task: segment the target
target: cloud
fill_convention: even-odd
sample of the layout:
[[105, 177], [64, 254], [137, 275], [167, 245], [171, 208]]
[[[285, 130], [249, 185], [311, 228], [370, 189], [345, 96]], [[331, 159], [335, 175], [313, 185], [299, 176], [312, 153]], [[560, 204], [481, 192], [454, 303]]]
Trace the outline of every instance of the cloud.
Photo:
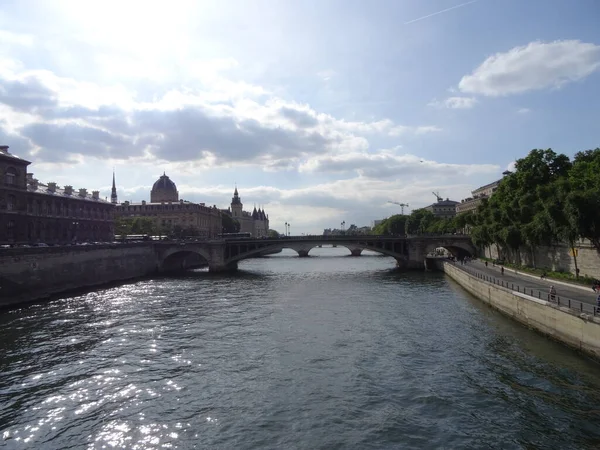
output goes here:
[[548, 43], [540, 42], [532, 42], [525, 46], [516, 47], [504, 53], [498, 53], [486, 59], [472, 74], [464, 76], [460, 81], [458, 87], [464, 93], [488, 96], [501, 96], [548, 88], [558, 88], [567, 83], [577, 81], [585, 78], [600, 68], [600, 46], [575, 40], [560, 40]]
[[517, 110], [517, 113], [522, 115], [529, 114], [531, 111], [531, 109], [527, 108], [524, 107]]
[[[441, 130], [433, 125], [399, 125], [388, 119], [372, 121], [348, 121], [315, 111], [309, 105], [286, 101], [269, 93], [268, 97], [219, 95], [220, 89], [231, 85], [215, 74], [213, 78], [217, 84], [216, 90], [193, 88], [172, 89], [149, 101], [141, 101], [121, 86], [104, 86], [57, 76], [49, 71], [18, 71], [14, 67], [0, 76], [0, 106], [8, 107], [12, 114], [20, 114], [11, 130], [33, 143], [31, 150], [38, 161], [56, 163], [81, 160], [84, 156], [118, 160], [151, 159], [162, 162], [195, 162], [207, 167], [256, 164], [268, 171], [294, 170], [305, 160], [321, 155], [366, 151], [369, 147], [367, 136], [388, 136], [423, 135]], [[236, 66], [227, 59], [206, 72], [216, 73], [224, 67]]]
[[459, 109], [468, 109], [473, 107], [477, 103], [477, 99], [470, 97], [453, 96], [448, 98], [443, 101], [433, 101], [428, 105], [440, 108]]
[[433, 177], [437, 179], [467, 176], [478, 174], [490, 174], [498, 172], [499, 166], [488, 164], [461, 164], [441, 163], [422, 159], [414, 155], [408, 154], [397, 155], [395, 150], [383, 150], [376, 153], [352, 153], [340, 155], [317, 157], [300, 166], [301, 172], [339, 173], [355, 173], [362, 177], [377, 179], [393, 179], [404, 178], [407, 182], [416, 181], [420, 178], [429, 178]]

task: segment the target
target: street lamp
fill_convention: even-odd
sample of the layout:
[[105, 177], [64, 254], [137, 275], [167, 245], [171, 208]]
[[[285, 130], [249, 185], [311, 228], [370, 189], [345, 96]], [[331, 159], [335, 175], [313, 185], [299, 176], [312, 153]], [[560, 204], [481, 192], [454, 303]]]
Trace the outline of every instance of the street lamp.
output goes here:
[[292, 235], [291, 234], [291, 225], [292, 224], [288, 223], [288, 236]]
[[287, 236], [288, 234], [288, 224], [289, 223], [285, 222], [285, 230], [284, 235]]

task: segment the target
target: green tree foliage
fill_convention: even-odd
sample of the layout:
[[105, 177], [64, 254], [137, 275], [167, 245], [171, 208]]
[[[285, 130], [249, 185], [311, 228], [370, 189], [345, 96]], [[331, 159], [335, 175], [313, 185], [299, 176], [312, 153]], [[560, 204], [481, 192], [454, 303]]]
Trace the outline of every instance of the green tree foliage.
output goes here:
[[590, 150], [576, 154], [573, 163], [565, 154], [558, 154], [551, 149], [534, 149], [525, 157], [515, 163], [515, 172], [504, 177], [493, 196], [483, 201], [471, 217], [455, 218], [456, 227], [468, 225], [474, 244], [481, 246], [496, 245], [501, 255], [519, 264], [520, 250], [525, 248], [530, 250], [534, 264], [535, 249], [539, 246], [563, 242], [573, 248], [580, 237], [587, 238], [600, 253], [600, 149]]
[[115, 228], [116, 234], [120, 236], [145, 234], [152, 235], [154, 232], [154, 224], [151, 218], [144, 217], [138, 217], [134, 218], [119, 218], [115, 220]]
[[373, 234], [378, 235], [404, 235], [404, 227], [408, 217], [409, 216], [397, 214], [390, 217], [384, 220], [373, 229]]
[[240, 224], [237, 220], [233, 219], [230, 215], [226, 214], [222, 214], [222, 229], [224, 233], [236, 233], [240, 231]]
[[278, 238], [280, 237], [280, 233], [277, 231], [273, 229], [269, 229], [267, 233], [267, 236], [270, 238]]

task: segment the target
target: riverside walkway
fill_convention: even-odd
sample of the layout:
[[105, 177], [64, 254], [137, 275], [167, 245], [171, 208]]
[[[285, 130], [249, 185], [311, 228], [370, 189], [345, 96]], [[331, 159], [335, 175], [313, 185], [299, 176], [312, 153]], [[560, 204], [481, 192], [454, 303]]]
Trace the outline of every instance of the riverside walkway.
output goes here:
[[600, 314], [600, 310], [596, 311], [595, 306], [598, 293], [593, 292], [592, 287], [580, 286], [560, 281], [541, 279], [537, 277], [519, 273], [513, 269], [505, 267], [504, 274], [501, 274], [501, 266], [488, 263], [488, 268], [483, 261], [478, 260], [462, 265], [458, 262], [453, 263], [456, 267], [498, 285], [503, 286], [508, 289], [548, 301], [552, 301], [549, 297], [550, 286], [554, 286], [556, 291], [556, 300], [552, 303], [557, 303], [561, 306], [568, 307], [574, 310], [596, 315]]

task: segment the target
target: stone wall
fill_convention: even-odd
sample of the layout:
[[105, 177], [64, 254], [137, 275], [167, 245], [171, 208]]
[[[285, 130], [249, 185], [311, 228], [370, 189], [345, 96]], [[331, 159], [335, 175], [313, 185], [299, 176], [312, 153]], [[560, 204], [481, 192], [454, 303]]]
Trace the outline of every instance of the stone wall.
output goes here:
[[[533, 256], [528, 249], [523, 249], [520, 253], [521, 265], [533, 266], [533, 259], [535, 256], [535, 267], [567, 272], [575, 273], [575, 263], [569, 247], [564, 245], [559, 245], [551, 247], [539, 247]], [[580, 270], [580, 275], [596, 278], [600, 278], [600, 255], [586, 240], [576, 246], [577, 265]], [[497, 246], [493, 245], [486, 248], [483, 256], [495, 259], [499, 257]], [[512, 252], [507, 251], [501, 252], [501, 256], [505, 258], [512, 263], [517, 263], [517, 255]]]
[[149, 275], [157, 271], [157, 260], [152, 243], [118, 245], [0, 249], [0, 306], [6, 306], [29, 302], [71, 290], [105, 284]]
[[439, 261], [439, 266], [448, 275], [470, 293], [484, 302], [510, 317], [548, 336], [600, 360], [600, 318], [587, 314], [577, 312], [506, 288], [488, 283], [469, 274], [450, 263]]

